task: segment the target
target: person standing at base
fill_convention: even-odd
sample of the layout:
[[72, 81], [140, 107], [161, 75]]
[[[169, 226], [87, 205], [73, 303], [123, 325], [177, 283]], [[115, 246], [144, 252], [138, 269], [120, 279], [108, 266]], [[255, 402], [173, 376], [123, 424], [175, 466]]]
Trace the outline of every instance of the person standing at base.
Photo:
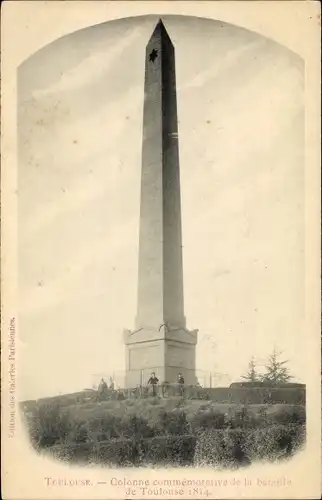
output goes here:
[[184, 394], [184, 378], [182, 374], [183, 373], [178, 373], [178, 378], [177, 382], [179, 385], [179, 392], [180, 396], [183, 396]]
[[105, 399], [108, 391], [108, 387], [106, 382], [105, 382], [104, 378], [102, 378], [98, 387], [98, 399], [101, 401]]
[[113, 390], [114, 392], [115, 386], [114, 381], [112, 377], [110, 377], [110, 384], [109, 389]]
[[156, 388], [159, 381], [159, 380], [156, 376], [154, 371], [153, 373], [152, 371], [151, 376], [148, 381], [148, 384], [151, 385], [152, 385], [152, 395], [155, 396], [156, 396]]

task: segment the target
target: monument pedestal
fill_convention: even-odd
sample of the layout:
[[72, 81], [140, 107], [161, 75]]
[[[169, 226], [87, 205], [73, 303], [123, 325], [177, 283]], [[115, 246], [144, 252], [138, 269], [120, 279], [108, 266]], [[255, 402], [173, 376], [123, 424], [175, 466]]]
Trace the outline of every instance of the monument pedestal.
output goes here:
[[159, 329], [148, 327], [143, 327], [134, 331], [124, 330], [124, 339], [126, 351], [126, 388], [132, 388], [147, 384], [152, 372], [154, 371], [160, 383], [164, 382], [175, 383], [177, 380], [178, 373], [182, 373], [185, 381], [185, 385], [195, 385], [197, 381], [195, 370], [195, 349], [197, 342], [197, 330], [190, 331], [184, 328], [173, 328], [163, 325]]

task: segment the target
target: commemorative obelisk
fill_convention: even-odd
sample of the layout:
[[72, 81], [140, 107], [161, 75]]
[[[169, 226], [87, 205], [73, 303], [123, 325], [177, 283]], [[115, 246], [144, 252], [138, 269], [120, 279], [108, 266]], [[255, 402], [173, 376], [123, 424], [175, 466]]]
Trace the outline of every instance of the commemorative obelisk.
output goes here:
[[124, 330], [124, 338], [126, 349], [126, 386], [132, 388], [145, 383], [151, 372], [155, 372], [160, 381], [175, 382], [178, 372], [182, 373], [187, 384], [196, 383], [195, 364], [195, 348], [197, 341], [197, 330], [190, 331], [186, 329], [184, 310], [181, 213], [177, 110], [175, 64], [175, 54], [172, 42], [161, 20], [156, 26], [146, 47], [145, 66], [145, 78], [141, 186], [137, 315], [134, 331]]

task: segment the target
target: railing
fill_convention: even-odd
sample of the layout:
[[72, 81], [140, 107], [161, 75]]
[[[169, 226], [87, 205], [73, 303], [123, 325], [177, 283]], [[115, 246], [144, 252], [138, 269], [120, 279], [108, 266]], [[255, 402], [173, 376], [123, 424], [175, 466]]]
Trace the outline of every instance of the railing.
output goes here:
[[[196, 380], [195, 386], [196, 385], [207, 388], [212, 388], [216, 387], [229, 386], [232, 381], [226, 373], [220, 373], [197, 369], [192, 371]], [[92, 388], [96, 389], [98, 387], [102, 377], [110, 388], [112, 384], [115, 390], [126, 388], [126, 370], [116, 370], [114, 371], [94, 374], [92, 380]], [[157, 377], [160, 381], [161, 386], [163, 382], [167, 382], [171, 386], [176, 384], [177, 376], [174, 376], [173, 380], [163, 381], [157, 372], [163, 367], [157, 367], [155, 368], [138, 370], [137, 381], [139, 382], [132, 389], [149, 386], [148, 381], [151, 376], [151, 372], [154, 371]], [[178, 373], [183, 372], [183, 375], [191, 370], [178, 367], [175, 369]], [[185, 380], [187, 383], [187, 376]]]
[[179, 384], [161, 384], [157, 385], [150, 385], [138, 387], [131, 389], [126, 389], [99, 391], [95, 391], [91, 399], [95, 398], [97, 401], [101, 401], [111, 399], [138, 399], [155, 397], [156, 398], [169, 398], [174, 397], [181, 398], [185, 400], [192, 399], [205, 400], [220, 404], [280, 404], [284, 403], [288, 404], [305, 405], [305, 388], [301, 387], [273, 387], [269, 388], [251, 387], [247, 388], [243, 387], [225, 387], [207, 388], [196, 386], [190, 386]]

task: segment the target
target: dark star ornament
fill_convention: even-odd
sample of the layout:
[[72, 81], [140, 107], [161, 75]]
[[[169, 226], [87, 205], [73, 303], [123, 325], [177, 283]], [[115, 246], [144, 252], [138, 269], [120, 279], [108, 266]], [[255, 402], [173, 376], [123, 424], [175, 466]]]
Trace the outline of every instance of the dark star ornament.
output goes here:
[[154, 49], [153, 49], [150, 54], [149, 56], [149, 60], [153, 62], [154, 62], [157, 57], [158, 53], [158, 51]]

